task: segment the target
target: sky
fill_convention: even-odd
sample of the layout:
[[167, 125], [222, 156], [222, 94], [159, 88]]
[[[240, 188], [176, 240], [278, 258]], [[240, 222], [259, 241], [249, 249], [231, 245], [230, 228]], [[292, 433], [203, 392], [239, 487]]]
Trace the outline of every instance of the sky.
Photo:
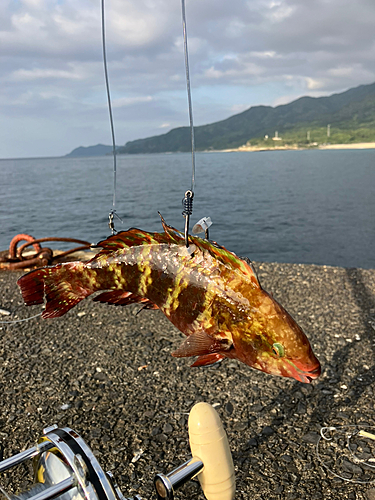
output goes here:
[[[352, 87], [375, 82], [375, 0], [197, 0], [186, 0], [186, 9], [194, 124], [201, 125], [221, 120], [255, 105], [278, 106], [305, 95], [318, 97], [344, 91]], [[0, 158], [55, 156], [65, 155], [78, 146], [90, 146], [98, 143], [111, 144], [111, 137], [104, 76], [101, 37], [101, 0], [0, 0]], [[172, 128], [189, 125], [184, 62], [180, 0], [105, 0], [107, 57], [117, 145], [122, 145], [131, 140], [165, 133]]]

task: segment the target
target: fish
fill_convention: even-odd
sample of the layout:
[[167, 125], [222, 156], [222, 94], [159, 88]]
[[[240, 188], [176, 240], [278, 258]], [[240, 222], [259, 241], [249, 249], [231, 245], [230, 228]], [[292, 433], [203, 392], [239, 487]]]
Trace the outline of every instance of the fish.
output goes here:
[[64, 263], [31, 271], [20, 278], [18, 282], [25, 304], [30, 305], [41, 304], [46, 301], [42, 318], [55, 318], [63, 315], [85, 298], [96, 292], [103, 292], [94, 297], [94, 301], [118, 305], [140, 303], [145, 309], [160, 309], [164, 314], [187, 338], [171, 355], [175, 357], [197, 357], [192, 367], [207, 366], [228, 358], [238, 360], [253, 368], [269, 374], [292, 378], [304, 383], [309, 383], [320, 375], [321, 367], [311, 348], [308, 338], [288, 312], [268, 293], [262, 288], [251, 261], [237, 256], [215, 242], [189, 235], [187, 247], [183, 233], [168, 225], [159, 213], [164, 232], [149, 232], [134, 228], [115, 234], [97, 244], [99, 251], [90, 261]]

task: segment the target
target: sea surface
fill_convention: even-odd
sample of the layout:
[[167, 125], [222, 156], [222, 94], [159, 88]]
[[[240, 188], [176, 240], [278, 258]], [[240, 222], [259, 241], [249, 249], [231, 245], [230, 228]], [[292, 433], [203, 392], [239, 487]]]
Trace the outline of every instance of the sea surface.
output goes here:
[[[323, 264], [333, 266], [375, 268], [375, 150], [305, 150], [228, 153], [198, 153], [196, 157], [196, 182], [192, 225], [204, 216], [210, 216], [213, 221], [209, 237], [241, 256], [246, 256], [256, 261]], [[113, 199], [113, 160], [110, 156], [87, 158], [51, 158], [0, 160], [0, 250], [6, 249], [14, 235], [27, 232], [37, 238], [52, 236], [74, 237], [96, 243], [110, 234], [107, 222]], [[191, 154], [159, 154], [155, 155], [126, 155], [117, 157], [116, 211], [123, 221], [116, 220], [115, 225], [118, 231], [136, 227], [151, 231], [160, 231], [159, 210], [169, 224], [183, 230], [184, 224], [181, 201], [186, 190], [191, 188]], [[59, 243], [58, 248], [68, 248]]]

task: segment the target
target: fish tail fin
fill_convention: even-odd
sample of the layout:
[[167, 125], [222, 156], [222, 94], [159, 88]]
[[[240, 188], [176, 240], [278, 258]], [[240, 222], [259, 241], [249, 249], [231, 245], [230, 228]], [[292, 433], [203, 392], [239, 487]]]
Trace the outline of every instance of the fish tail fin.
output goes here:
[[25, 305], [29, 306], [33, 305], [42, 304], [44, 301], [44, 270], [39, 269], [34, 271], [27, 273], [17, 280], [17, 283], [21, 290], [22, 295]]
[[86, 297], [95, 291], [91, 288], [85, 288], [80, 280], [84, 268], [82, 262], [72, 262], [74, 263], [62, 264], [52, 267], [48, 267], [32, 271], [21, 277], [17, 282], [20, 288], [25, 304], [30, 305], [42, 304], [46, 298], [46, 306], [42, 316], [44, 318], [52, 318], [62, 316]]

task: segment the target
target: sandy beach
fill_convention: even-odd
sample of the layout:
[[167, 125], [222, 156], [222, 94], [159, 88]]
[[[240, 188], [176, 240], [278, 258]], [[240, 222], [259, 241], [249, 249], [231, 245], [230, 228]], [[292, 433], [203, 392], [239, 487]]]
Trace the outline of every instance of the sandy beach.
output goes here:
[[276, 151], [294, 150], [317, 149], [325, 150], [334, 149], [375, 149], [375, 141], [370, 143], [364, 143], [342, 144], [323, 144], [315, 147], [307, 148], [302, 148], [295, 145], [277, 146], [270, 148], [265, 147], [249, 146], [244, 145], [238, 148], [232, 149], [226, 149], [221, 152], [250, 152], [267, 151], [271, 151], [278, 150]]
[[333, 144], [321, 145], [320, 144], [319, 149], [374, 149], [375, 147], [375, 142], [370, 142], [372, 143], [364, 143], [344, 144]]
[[[138, 493], [144, 498], [151, 498], [153, 476], [157, 472], [168, 472], [189, 458], [187, 438], [187, 418], [189, 410], [197, 401], [205, 401], [216, 406], [227, 431], [236, 469], [237, 491], [236, 499], [319, 500], [374, 500], [375, 488], [370, 484], [352, 484], [336, 477], [322, 467], [317, 457], [316, 446], [322, 426], [375, 425], [374, 401], [375, 389], [374, 341], [375, 315], [375, 270], [347, 269], [322, 266], [256, 263], [262, 285], [289, 310], [306, 332], [323, 368], [321, 377], [308, 386], [294, 380], [268, 376], [236, 361], [227, 360], [220, 364], [205, 368], [190, 368], [191, 360], [173, 358], [170, 354], [183, 340], [183, 335], [167, 321], [160, 311], [143, 311], [137, 315], [138, 306], [116, 307], [85, 300], [63, 317], [53, 320], [43, 320], [39, 317], [23, 323], [0, 324], [0, 392], [1, 396], [0, 439], [5, 457], [32, 445], [45, 427], [54, 423], [73, 428], [82, 435], [94, 452], [104, 469], [112, 471], [126, 497]], [[19, 274], [2, 271], [0, 275], [0, 308], [10, 311], [10, 316], [0, 316], [1, 321], [30, 317], [40, 312], [40, 306], [24, 307], [16, 282]], [[8, 491], [25, 483], [26, 468], [20, 467], [17, 475], [1, 477], [1, 485]], [[204, 499], [198, 483], [193, 481], [178, 492], [177, 499]], [[351, 479], [357, 470], [348, 461], [343, 470], [344, 478]]]

